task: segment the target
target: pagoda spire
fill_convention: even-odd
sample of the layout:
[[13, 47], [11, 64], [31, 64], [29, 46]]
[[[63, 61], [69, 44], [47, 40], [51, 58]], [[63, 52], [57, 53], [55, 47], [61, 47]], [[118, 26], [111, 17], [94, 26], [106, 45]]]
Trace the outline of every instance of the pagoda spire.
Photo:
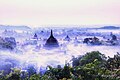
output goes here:
[[47, 40], [45, 44], [45, 47], [59, 47], [59, 44], [57, 40], [53, 35], [53, 31], [51, 29], [51, 33], [50, 36]]
[[53, 37], [53, 32], [51, 28], [51, 35], [49, 36]]

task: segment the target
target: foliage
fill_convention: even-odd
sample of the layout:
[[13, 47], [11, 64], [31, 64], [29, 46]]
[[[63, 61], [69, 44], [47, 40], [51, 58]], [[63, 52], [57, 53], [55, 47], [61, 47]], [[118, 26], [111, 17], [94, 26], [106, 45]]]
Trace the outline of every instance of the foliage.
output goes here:
[[12, 71], [8, 76], [7, 74], [6, 80], [20, 80], [20, 70], [16, 68], [12, 69]]
[[35, 74], [31, 76], [30, 75], [30, 80], [40, 80], [40, 75], [39, 74]]
[[27, 70], [29, 77], [32, 75], [36, 74], [36, 69], [32, 66], [28, 66]]
[[82, 56], [74, 57], [73, 55], [72, 60], [72, 65], [73, 67], [78, 66], [79, 66], [80, 63], [78, 62], [84, 57]]
[[10, 49], [11, 50], [15, 48], [16, 46], [16, 42], [15, 38], [11, 37], [5, 37], [5, 39], [4, 39], [0, 37], [0, 48], [5, 49]]
[[99, 51], [91, 51], [93, 52], [86, 53], [82, 58], [82, 60], [81, 58], [79, 62], [80, 64], [78, 65], [83, 66], [94, 61], [96, 59], [101, 62], [103, 63], [106, 59], [105, 55], [100, 53]]
[[113, 58], [110, 58], [110, 56], [106, 63], [106, 66], [109, 70], [118, 69], [120, 68], [120, 54], [118, 52], [116, 55], [115, 54]]
[[[37, 74], [35, 68], [31, 66], [29, 68], [28, 66], [27, 72], [23, 71], [19, 70], [21, 69], [14, 68], [10, 70], [12, 71], [8, 74], [7, 75], [3, 74], [4, 72], [5, 71], [1, 71], [0, 74], [0, 80], [120, 80], [120, 54], [118, 53], [112, 58], [109, 57], [107, 60], [106, 57], [104, 55], [97, 51], [93, 51], [93, 52], [88, 53], [83, 56], [82, 56], [79, 58], [76, 59], [79, 61], [79, 65], [74, 65], [76, 66], [70, 67], [69, 65], [65, 65], [62, 69], [59, 65], [57, 68], [54, 68], [50, 66], [47, 67], [48, 69], [43, 75]], [[74, 60], [73, 62], [75, 62]]]

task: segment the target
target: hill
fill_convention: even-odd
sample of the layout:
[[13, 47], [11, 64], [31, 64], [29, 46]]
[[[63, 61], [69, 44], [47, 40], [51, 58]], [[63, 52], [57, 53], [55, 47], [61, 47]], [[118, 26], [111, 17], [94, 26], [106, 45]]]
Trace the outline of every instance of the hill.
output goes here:
[[112, 26], [106, 26], [99, 28], [100, 29], [120, 29], [120, 27]]
[[3, 30], [30, 30], [31, 28], [27, 26], [17, 26], [5, 25], [0, 25], [0, 29]]

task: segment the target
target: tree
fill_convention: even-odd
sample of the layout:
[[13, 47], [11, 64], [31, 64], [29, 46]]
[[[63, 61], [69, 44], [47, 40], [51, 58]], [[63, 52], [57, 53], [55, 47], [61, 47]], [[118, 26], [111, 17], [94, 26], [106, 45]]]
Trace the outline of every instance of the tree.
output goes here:
[[115, 55], [114, 56], [112, 59], [110, 56], [106, 63], [106, 67], [110, 70], [119, 69], [120, 67], [120, 54], [118, 53]]
[[30, 78], [30, 80], [41, 80], [40, 77], [40, 75], [38, 74], [33, 74]]
[[78, 66], [79, 66], [79, 62], [82, 58], [83, 56], [76, 57], [72, 56], [71, 62], [72, 60], [72, 65], [73, 67]]
[[106, 58], [104, 54], [102, 54], [98, 51], [91, 51], [93, 52], [89, 52], [85, 54], [82, 58], [82, 60], [81, 58], [79, 62], [81, 67], [82, 66], [84, 65], [92, 62], [96, 59], [98, 59], [98, 61], [103, 62], [100, 64], [103, 64], [106, 60]]
[[36, 74], [36, 70], [33, 66], [29, 66], [27, 69], [27, 70], [29, 77], [32, 75]]

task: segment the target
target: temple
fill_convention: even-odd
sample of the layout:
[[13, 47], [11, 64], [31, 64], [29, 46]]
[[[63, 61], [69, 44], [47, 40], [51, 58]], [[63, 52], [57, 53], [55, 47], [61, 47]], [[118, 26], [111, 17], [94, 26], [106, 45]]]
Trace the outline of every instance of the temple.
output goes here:
[[35, 32], [33, 39], [38, 39], [38, 37], [36, 33]]
[[70, 41], [71, 40], [69, 36], [67, 35], [64, 40], [66, 41]]
[[59, 46], [58, 42], [56, 38], [54, 38], [52, 30], [51, 29], [51, 34], [49, 38], [47, 40], [45, 44], [45, 47], [59, 47]]

